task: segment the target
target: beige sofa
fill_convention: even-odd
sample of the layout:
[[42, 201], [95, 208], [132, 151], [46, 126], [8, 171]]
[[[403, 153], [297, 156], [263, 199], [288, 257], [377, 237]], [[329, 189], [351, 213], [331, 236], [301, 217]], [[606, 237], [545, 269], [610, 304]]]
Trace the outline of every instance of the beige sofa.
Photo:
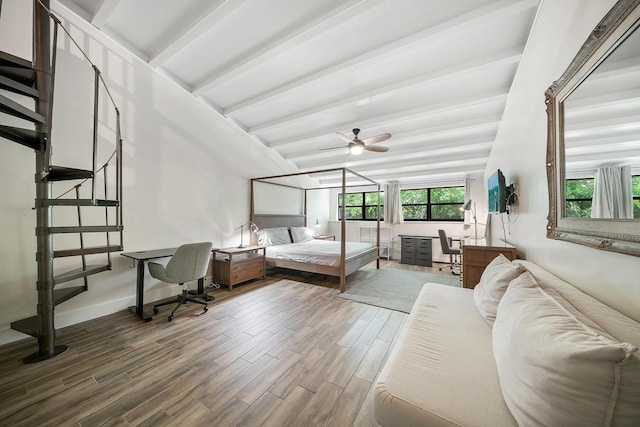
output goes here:
[[[585, 294], [536, 265], [526, 261], [514, 261], [507, 283], [495, 303], [497, 312], [494, 325], [479, 301], [482, 292], [434, 284], [425, 284], [375, 385], [373, 408], [376, 419], [381, 426], [488, 426], [551, 425], [640, 425], [640, 356], [637, 348], [640, 344], [640, 324]], [[582, 341], [565, 344], [564, 339], [571, 341], [574, 331], [583, 339], [595, 341], [596, 350], [589, 348], [584, 358]], [[547, 337], [544, 321], [561, 322]], [[602, 344], [605, 356], [594, 361], [588, 358], [601, 351]], [[542, 305], [549, 303], [546, 311], [536, 306], [536, 296]], [[544, 345], [536, 341], [541, 332]], [[596, 403], [598, 399], [606, 400], [601, 406]], [[569, 359], [555, 362], [555, 357]], [[609, 364], [607, 357], [616, 359]], [[604, 376], [598, 377], [599, 367]]]

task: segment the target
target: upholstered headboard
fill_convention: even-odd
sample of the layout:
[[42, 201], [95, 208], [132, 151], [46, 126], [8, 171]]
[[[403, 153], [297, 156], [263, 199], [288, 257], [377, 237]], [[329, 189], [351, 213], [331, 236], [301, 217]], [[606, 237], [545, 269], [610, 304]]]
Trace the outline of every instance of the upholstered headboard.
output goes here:
[[[254, 215], [251, 221], [260, 229], [278, 227], [302, 227], [306, 225], [306, 219], [305, 215], [277, 214], [254, 214]], [[255, 233], [252, 233], [251, 238], [251, 244], [257, 244], [257, 237]]]
[[306, 219], [304, 215], [276, 214], [255, 214], [252, 220], [258, 227], [259, 229], [277, 227], [296, 227], [305, 226]]

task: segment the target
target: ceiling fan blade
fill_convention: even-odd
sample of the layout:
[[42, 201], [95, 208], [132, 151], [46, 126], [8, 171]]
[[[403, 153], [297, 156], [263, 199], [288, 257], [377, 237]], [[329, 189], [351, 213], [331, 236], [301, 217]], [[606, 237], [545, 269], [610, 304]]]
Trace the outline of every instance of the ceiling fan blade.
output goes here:
[[377, 146], [365, 145], [364, 148], [364, 150], [376, 152], [385, 152], [389, 150], [389, 148], [387, 147], [381, 146]]
[[342, 133], [340, 132], [336, 132], [336, 134], [346, 142], [351, 143], [353, 140]]
[[385, 133], [369, 138], [363, 139], [362, 142], [366, 145], [374, 144], [388, 139], [392, 136], [390, 133]]
[[343, 145], [339, 146], [337, 146], [325, 148], [320, 148], [319, 151], [325, 151], [341, 149], [347, 148], [347, 146]]

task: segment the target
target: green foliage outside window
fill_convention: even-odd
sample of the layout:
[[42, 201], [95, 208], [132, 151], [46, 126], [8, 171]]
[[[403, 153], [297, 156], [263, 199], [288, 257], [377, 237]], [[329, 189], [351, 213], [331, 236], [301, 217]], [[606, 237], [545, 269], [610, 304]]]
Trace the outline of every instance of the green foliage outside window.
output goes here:
[[636, 218], [640, 218], [640, 175], [632, 176], [632, 184], [634, 208], [633, 209], [634, 214], [633, 217]]
[[[401, 190], [401, 197], [404, 219], [408, 221], [415, 220], [419, 221], [432, 220], [463, 221], [464, 215], [459, 209], [464, 202], [464, 187], [444, 187], [440, 188], [426, 188]], [[377, 216], [378, 192], [365, 192], [363, 193], [348, 193], [345, 198], [346, 220], [375, 220]], [[381, 220], [383, 219], [384, 193], [380, 196]], [[338, 201], [339, 209], [338, 216], [341, 220], [342, 195], [338, 195]]]
[[[377, 220], [378, 196], [378, 192], [361, 192], [359, 193], [347, 193], [345, 199], [345, 215], [347, 220]], [[338, 219], [341, 219], [342, 209], [342, 194], [339, 194], [338, 199]], [[381, 213], [380, 211], [381, 221], [383, 218], [383, 208], [384, 198], [382, 192], [380, 195], [380, 199]]]
[[431, 211], [430, 220], [464, 220], [464, 212], [460, 212], [460, 205], [464, 204], [464, 187], [447, 187], [445, 188], [435, 188], [430, 190], [430, 197]]
[[[594, 178], [585, 178], [583, 179], [570, 179], [566, 180], [565, 193], [565, 216], [576, 218], [590, 218], [594, 188]], [[632, 176], [632, 184], [634, 211], [633, 218], [640, 218], [640, 175]]]
[[567, 179], [565, 185], [565, 217], [580, 218], [587, 218], [591, 217], [591, 211], [594, 186], [594, 179], [590, 178], [585, 179]]

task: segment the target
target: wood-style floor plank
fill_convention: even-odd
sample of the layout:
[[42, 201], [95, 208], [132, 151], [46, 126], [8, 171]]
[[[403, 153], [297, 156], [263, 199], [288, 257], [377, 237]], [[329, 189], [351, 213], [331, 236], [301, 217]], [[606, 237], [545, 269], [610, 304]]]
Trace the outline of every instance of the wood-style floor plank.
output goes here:
[[[339, 298], [339, 281], [334, 277], [273, 268], [265, 280], [254, 280], [235, 287], [231, 292], [225, 288], [208, 290], [215, 298], [206, 313], [195, 303], [180, 307], [173, 322], [166, 322], [170, 307], [163, 307], [151, 322], [145, 323], [126, 310], [62, 329], [57, 334], [57, 343], [69, 346], [67, 351], [52, 359], [27, 365], [21, 359], [37, 350], [37, 343], [31, 338], [0, 347], [0, 424], [15, 426], [49, 425], [80, 426], [173, 426], [196, 425], [237, 426], [376, 426], [371, 403], [374, 383], [408, 315]], [[384, 260], [383, 267], [417, 269]]]

